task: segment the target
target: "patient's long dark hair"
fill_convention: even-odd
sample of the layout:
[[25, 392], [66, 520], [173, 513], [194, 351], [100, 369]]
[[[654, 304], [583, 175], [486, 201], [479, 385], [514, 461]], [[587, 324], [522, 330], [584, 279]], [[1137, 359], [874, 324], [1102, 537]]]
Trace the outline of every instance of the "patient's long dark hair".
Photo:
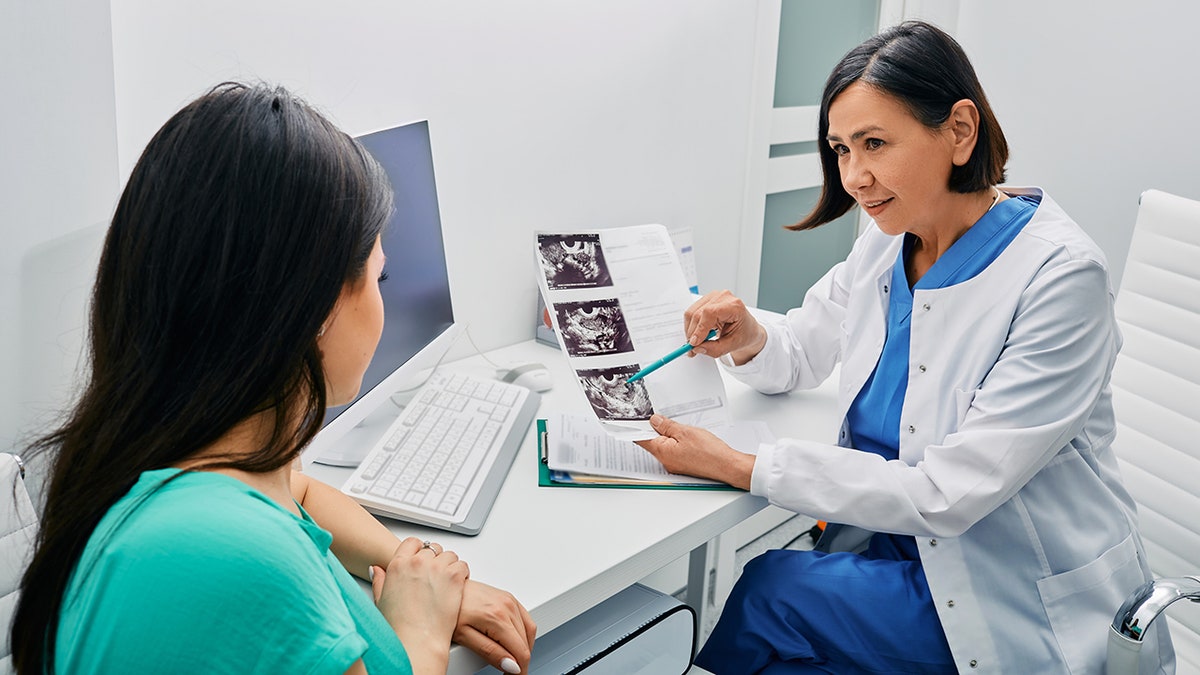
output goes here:
[[104, 246], [93, 293], [90, 320], [90, 378], [74, 410], [61, 428], [38, 441], [34, 450], [56, 452], [36, 552], [26, 573], [12, 631], [13, 662], [21, 674], [53, 673], [59, 616], [70, 576], [99, 521], [145, 471], [169, 467], [192, 457], [242, 421], [264, 411], [273, 412], [274, 430], [264, 446], [251, 453], [220, 456], [204, 465], [264, 473], [289, 464], [320, 428], [327, 394], [317, 338], [344, 285], [360, 280], [375, 240], [392, 212], [392, 193], [384, 171], [358, 144], [298, 98], [279, 88], [228, 83], [218, 86], [174, 115], [147, 145], [120, 198]]

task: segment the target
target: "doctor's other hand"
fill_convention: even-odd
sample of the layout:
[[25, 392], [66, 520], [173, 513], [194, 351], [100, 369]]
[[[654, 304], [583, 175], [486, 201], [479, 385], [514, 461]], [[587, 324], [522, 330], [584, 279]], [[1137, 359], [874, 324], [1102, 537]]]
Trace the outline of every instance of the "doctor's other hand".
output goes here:
[[372, 586], [376, 605], [399, 637], [412, 663], [414, 674], [444, 673], [448, 664], [450, 642], [454, 634], [466, 583], [469, 577], [469, 568], [454, 552], [445, 550], [437, 543], [427, 544], [410, 536], [400, 543], [386, 568], [376, 566], [372, 568]]
[[708, 430], [682, 424], [656, 413], [650, 417], [651, 427], [661, 435], [657, 438], [636, 442], [660, 461], [669, 472], [722, 481], [737, 488], [749, 490], [755, 456], [735, 450]]
[[[709, 292], [694, 302], [684, 313], [685, 334], [694, 348], [691, 354], [705, 354], [715, 358], [729, 354], [736, 365], [742, 365], [758, 354], [765, 345], [767, 337], [766, 331], [751, 314], [743, 301], [727, 290]], [[718, 339], [705, 342], [705, 338], [712, 328], [718, 331]]]
[[488, 663], [502, 672], [514, 674], [527, 672], [536, 633], [536, 625], [527, 611], [512, 594], [473, 580], [467, 580], [453, 640], [484, 658]]

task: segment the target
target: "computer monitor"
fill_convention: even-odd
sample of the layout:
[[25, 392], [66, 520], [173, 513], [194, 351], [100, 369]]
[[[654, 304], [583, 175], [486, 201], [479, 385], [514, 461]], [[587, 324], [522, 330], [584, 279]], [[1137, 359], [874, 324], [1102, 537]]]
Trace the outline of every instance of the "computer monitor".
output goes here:
[[395, 213], [382, 234], [382, 246], [387, 259], [385, 268], [389, 278], [380, 285], [385, 311], [385, 326], [376, 352], [366, 371], [358, 397], [348, 404], [328, 409], [323, 428], [304, 455], [313, 461], [338, 466], [357, 466], [374, 441], [398, 415], [402, 404], [392, 398], [417, 388], [449, 348], [460, 330], [454, 321], [427, 120], [420, 121], [357, 137], [358, 141], [379, 161], [390, 179], [395, 195]]

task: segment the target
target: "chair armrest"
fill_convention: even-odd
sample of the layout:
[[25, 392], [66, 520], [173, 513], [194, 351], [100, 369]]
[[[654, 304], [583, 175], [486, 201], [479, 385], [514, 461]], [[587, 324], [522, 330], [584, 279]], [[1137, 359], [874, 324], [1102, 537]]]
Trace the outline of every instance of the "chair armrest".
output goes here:
[[1140, 642], [1150, 624], [1170, 605], [1178, 600], [1186, 598], [1194, 602], [1200, 602], [1200, 576], [1184, 576], [1158, 579], [1145, 583], [1129, 595], [1114, 617], [1112, 627], [1118, 634]]

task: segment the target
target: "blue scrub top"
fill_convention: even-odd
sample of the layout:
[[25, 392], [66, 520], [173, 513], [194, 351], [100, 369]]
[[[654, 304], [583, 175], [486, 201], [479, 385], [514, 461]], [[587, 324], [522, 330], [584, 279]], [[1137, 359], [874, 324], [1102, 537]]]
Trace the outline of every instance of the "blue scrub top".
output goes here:
[[[847, 419], [851, 437], [851, 446], [861, 451], [875, 453], [891, 461], [899, 458], [900, 419], [908, 380], [911, 321], [914, 290], [943, 288], [967, 281], [988, 267], [1007, 247], [1033, 216], [1040, 201], [1038, 197], [1020, 196], [999, 202], [957, 240], [913, 286], [908, 283], [905, 262], [915, 238], [906, 233], [903, 246], [894, 265], [891, 281], [885, 290], [889, 296], [886, 340], [875, 369], [849, 409]], [[889, 558], [899, 553], [904, 560], [918, 560], [916, 545], [911, 537], [891, 536], [891, 542], [873, 540], [872, 546], [898, 547]]]

